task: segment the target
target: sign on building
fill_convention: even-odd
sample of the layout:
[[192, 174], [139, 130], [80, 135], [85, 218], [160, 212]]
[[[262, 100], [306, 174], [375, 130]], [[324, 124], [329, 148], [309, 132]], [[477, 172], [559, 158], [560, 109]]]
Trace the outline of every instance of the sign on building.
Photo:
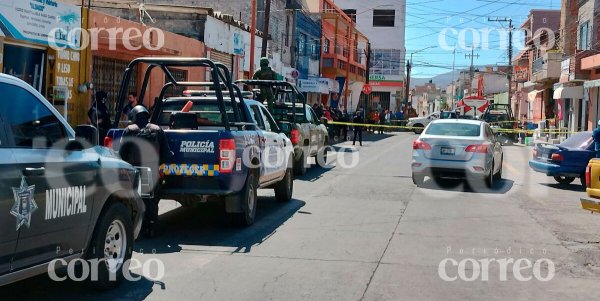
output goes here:
[[51, 0], [3, 0], [0, 6], [0, 22], [6, 30], [5, 34], [9, 37], [19, 40], [45, 45], [50, 45], [54, 44], [62, 47], [66, 46], [77, 49], [80, 45], [80, 31], [75, 29], [81, 27], [81, 15], [80, 8], [76, 6]]

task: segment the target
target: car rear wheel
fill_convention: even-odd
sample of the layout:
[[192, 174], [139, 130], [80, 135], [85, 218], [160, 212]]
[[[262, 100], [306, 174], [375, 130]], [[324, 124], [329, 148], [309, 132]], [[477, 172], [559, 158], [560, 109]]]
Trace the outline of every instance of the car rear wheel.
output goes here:
[[492, 188], [494, 187], [496, 175], [494, 173], [494, 162], [492, 162], [492, 165], [490, 169], [489, 175], [486, 175], [484, 179], [485, 185], [488, 188]]
[[421, 134], [423, 132], [424, 128], [425, 127], [421, 124], [416, 124], [412, 127], [414, 127], [413, 130], [415, 134]]
[[246, 182], [242, 191], [236, 196], [241, 206], [242, 212], [229, 213], [231, 223], [236, 226], [240, 226], [245, 227], [249, 226], [253, 224], [255, 220], [256, 211], [257, 207], [257, 199], [258, 179], [257, 172], [251, 171], [248, 175]]
[[587, 188], [586, 177], [585, 172], [584, 174], [581, 174], [580, 177], [581, 184], [584, 190], [585, 189]]
[[[554, 176], [555, 181], [562, 185], [567, 185], [572, 183], [575, 179], [575, 177], [558, 176]], [[582, 180], [585, 181], [585, 180], [586, 179]]]
[[275, 196], [277, 201], [282, 202], [287, 202], [291, 201], [293, 192], [293, 172], [292, 168], [288, 168], [284, 177], [275, 187]]
[[131, 258], [132, 254], [133, 240], [133, 225], [130, 212], [122, 203], [114, 203], [109, 206], [100, 218], [92, 238], [90, 247], [86, 254], [86, 260], [97, 260], [97, 280], [93, 279], [89, 279], [91, 286], [101, 290], [106, 290], [118, 287], [123, 280], [124, 276], [123, 271], [124, 267], [128, 267], [128, 262]]
[[414, 184], [418, 187], [421, 187], [423, 185], [424, 181], [424, 176], [420, 175], [417, 175], [413, 173], [412, 176], [412, 180]]

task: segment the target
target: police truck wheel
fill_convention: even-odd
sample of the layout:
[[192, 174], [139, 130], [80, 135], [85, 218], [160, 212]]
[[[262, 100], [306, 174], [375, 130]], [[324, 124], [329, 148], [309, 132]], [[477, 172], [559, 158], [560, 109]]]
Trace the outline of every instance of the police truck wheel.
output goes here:
[[254, 223], [256, 214], [257, 204], [258, 177], [256, 172], [251, 171], [248, 176], [242, 192], [237, 196], [241, 206], [243, 212], [237, 213], [229, 213], [232, 224], [236, 226], [246, 227], [251, 225]]
[[88, 250], [86, 254], [86, 259], [91, 261], [93, 267], [96, 262], [98, 271], [97, 280], [92, 279], [92, 273], [88, 281], [93, 287], [102, 290], [106, 290], [118, 287], [124, 278], [123, 269], [131, 258], [133, 248], [133, 224], [131, 220], [131, 215], [128, 209], [122, 203], [114, 203], [105, 209], [96, 227]]
[[301, 176], [305, 175], [307, 171], [306, 164], [306, 157], [303, 151], [301, 155], [300, 154], [300, 159], [294, 161], [294, 174], [297, 175]]
[[325, 168], [327, 167], [327, 163], [328, 153], [329, 148], [327, 142], [318, 152], [316, 159], [317, 163], [320, 167]]
[[275, 196], [277, 201], [282, 202], [287, 202], [291, 201], [293, 192], [293, 172], [292, 168], [288, 168], [284, 177], [275, 187]]

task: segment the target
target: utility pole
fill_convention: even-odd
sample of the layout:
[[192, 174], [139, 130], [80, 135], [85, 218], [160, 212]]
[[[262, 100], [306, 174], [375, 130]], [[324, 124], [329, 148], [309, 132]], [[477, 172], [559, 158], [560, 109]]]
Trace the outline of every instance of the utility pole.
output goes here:
[[512, 95], [512, 80], [513, 66], [512, 62], [513, 52], [513, 27], [512, 20], [513, 19], [504, 17], [505, 18], [501, 18], [495, 17], [497, 18], [488, 18], [488, 21], [493, 22], [508, 22], [509, 26], [508, 27], [509, 34], [508, 57], [508, 65], [509, 69], [507, 73], [508, 85], [508, 94], [509, 102], [510, 102]]
[[473, 44], [471, 51], [471, 54], [465, 54], [465, 58], [469, 58], [471, 59], [470, 70], [470, 79], [471, 83], [470, 85], [471, 89], [470, 90], [472, 89], [472, 82], [474, 78], [474, 57], [479, 58], [479, 54], [474, 54], [474, 52], [475, 48]]
[[456, 91], [455, 84], [455, 67], [456, 49], [456, 45], [453, 50], [453, 58], [452, 77], [452, 96], [451, 105], [452, 109], [454, 109], [455, 101], [455, 89]]
[[[261, 57], [267, 57], [267, 50], [269, 31], [270, 18], [271, 8], [271, 0], [266, 0], [265, 9], [265, 16], [263, 30], [263, 37], [262, 42]], [[286, 39], [289, 38], [287, 37], [288, 33], [286, 31]]]
[[[251, 11], [252, 9], [251, 16], [251, 21], [250, 52], [249, 77], [251, 80], [254, 75], [254, 71], [255, 51], [255, 42], [256, 26], [256, 22], [257, 0], [251, 0], [252, 2]], [[267, 39], [267, 37], [263, 36], [263, 39]]]

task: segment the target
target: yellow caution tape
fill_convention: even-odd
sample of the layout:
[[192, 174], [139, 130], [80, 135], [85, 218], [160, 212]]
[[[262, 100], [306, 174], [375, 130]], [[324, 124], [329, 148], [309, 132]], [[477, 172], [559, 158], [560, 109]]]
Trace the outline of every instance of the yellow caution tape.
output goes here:
[[[325, 125], [344, 125], [351, 126], [368, 127], [385, 128], [406, 129], [411, 130], [418, 129], [423, 130], [425, 127], [406, 126], [384, 125], [376, 124], [354, 123], [346, 122], [328, 121]], [[519, 134], [521, 133], [530, 134], [534, 134], [535, 132], [539, 132], [545, 134], [574, 134], [579, 132], [565, 131], [558, 129], [535, 130], [511, 129], [494, 128], [494, 131], [501, 133], [515, 133]]]

